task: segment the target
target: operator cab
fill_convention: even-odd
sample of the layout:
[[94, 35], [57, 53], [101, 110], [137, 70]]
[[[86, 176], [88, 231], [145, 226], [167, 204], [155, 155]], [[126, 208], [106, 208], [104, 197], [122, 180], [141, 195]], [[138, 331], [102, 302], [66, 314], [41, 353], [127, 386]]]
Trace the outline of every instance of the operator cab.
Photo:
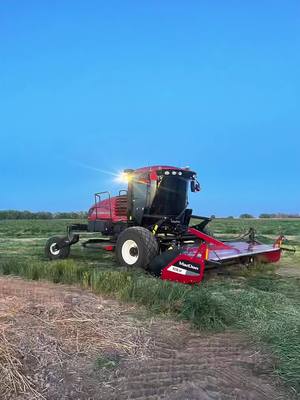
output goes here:
[[128, 221], [135, 225], [150, 226], [160, 221], [168, 219], [170, 223], [187, 225], [192, 211], [187, 209], [188, 203], [188, 194], [189, 186], [193, 192], [200, 191], [200, 186], [196, 178], [196, 173], [186, 168], [182, 168], [154, 166], [154, 167], [143, 168], [135, 170], [126, 170], [123, 172], [127, 175], [128, 183]]
[[196, 178], [196, 173], [186, 168], [179, 168], [168, 166], [153, 166], [134, 170], [125, 170], [120, 178], [128, 184], [127, 190], [121, 190], [118, 196], [111, 197], [109, 192], [101, 192], [95, 194], [95, 203], [90, 209], [88, 215], [88, 232], [100, 232], [104, 235], [113, 235], [131, 226], [140, 226], [152, 230], [155, 228], [155, 232], [168, 233], [179, 233], [177, 231], [186, 229], [189, 223], [192, 212], [188, 207], [188, 192], [190, 187], [192, 192], [200, 191], [200, 186]]

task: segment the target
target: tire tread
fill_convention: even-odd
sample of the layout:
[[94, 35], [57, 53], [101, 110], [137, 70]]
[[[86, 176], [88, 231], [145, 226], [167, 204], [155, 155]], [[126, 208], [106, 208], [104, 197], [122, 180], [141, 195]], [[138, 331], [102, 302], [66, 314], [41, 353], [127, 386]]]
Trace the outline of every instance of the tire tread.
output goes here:
[[[117, 246], [116, 252], [118, 261], [123, 265], [125, 264], [120, 255], [120, 246], [121, 248], [123, 238], [131, 234], [134, 239], [134, 235], [138, 235], [139, 239], [143, 242], [143, 253], [142, 258], [143, 258], [142, 262], [140, 266], [146, 269], [148, 265], [152, 260], [158, 253], [158, 244], [156, 239], [151, 232], [147, 229], [143, 227], [129, 227], [122, 232], [119, 236], [117, 242]], [[139, 260], [137, 264], [140, 264]]]

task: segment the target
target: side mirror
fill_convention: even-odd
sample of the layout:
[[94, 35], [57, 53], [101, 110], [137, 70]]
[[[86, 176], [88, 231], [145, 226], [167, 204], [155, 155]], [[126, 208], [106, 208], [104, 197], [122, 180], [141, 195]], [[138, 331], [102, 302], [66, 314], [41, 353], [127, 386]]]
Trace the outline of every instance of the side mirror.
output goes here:
[[192, 180], [191, 183], [191, 191], [194, 192], [199, 192], [201, 189], [199, 182], [195, 180]]

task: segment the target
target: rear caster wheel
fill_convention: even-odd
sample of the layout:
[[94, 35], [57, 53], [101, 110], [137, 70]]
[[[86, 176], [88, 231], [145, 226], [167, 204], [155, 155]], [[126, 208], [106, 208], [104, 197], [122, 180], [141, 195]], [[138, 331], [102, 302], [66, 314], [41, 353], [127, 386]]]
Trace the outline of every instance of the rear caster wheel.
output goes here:
[[50, 238], [49, 238], [45, 246], [45, 254], [48, 259], [53, 260], [60, 259], [64, 259], [68, 257], [70, 253], [70, 245], [66, 244], [66, 241], [64, 237], [59, 237], [55, 236]]

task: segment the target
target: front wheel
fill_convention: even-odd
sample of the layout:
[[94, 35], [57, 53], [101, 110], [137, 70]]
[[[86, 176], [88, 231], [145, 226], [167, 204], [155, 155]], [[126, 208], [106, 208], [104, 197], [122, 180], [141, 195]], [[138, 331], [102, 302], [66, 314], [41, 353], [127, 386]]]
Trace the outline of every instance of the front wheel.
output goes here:
[[139, 267], [146, 268], [151, 261], [158, 253], [158, 244], [156, 239], [150, 231], [145, 228], [141, 227], [131, 227], [124, 230], [119, 236], [116, 245], [116, 256], [118, 261], [121, 265], [126, 266]]
[[49, 238], [45, 246], [45, 254], [48, 259], [53, 260], [60, 259], [64, 259], [68, 257], [70, 253], [70, 246], [66, 243], [65, 238], [61, 237], [54, 236], [54, 237]]

